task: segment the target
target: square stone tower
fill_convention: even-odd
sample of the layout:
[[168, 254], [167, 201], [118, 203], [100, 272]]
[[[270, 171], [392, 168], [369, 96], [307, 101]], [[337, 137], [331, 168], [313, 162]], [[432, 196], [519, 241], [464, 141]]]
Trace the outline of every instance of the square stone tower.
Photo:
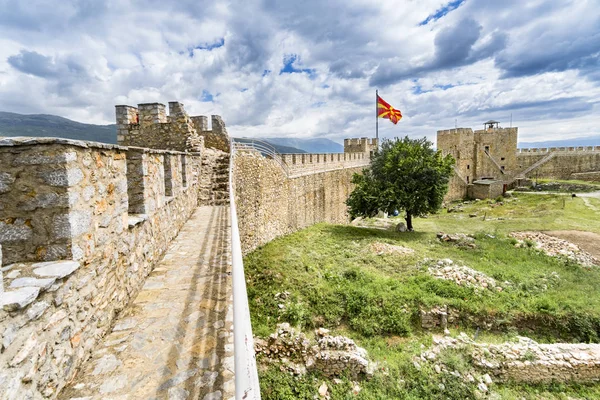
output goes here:
[[477, 180], [488, 179], [503, 181], [509, 183], [518, 172], [517, 157], [517, 144], [518, 128], [500, 128], [498, 121], [489, 121], [484, 124], [484, 129], [474, 131], [469, 128], [461, 128], [437, 131], [437, 148], [445, 154], [451, 154], [456, 160], [456, 170], [468, 185]]

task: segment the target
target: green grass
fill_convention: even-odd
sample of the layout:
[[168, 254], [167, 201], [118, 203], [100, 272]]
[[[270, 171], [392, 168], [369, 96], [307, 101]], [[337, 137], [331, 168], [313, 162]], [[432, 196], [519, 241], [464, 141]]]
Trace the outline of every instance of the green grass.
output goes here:
[[[277, 323], [289, 322], [308, 332], [322, 326], [354, 339], [369, 351], [370, 357], [384, 365], [372, 381], [361, 382], [362, 392], [356, 397], [350, 394], [350, 383], [346, 380], [334, 387], [334, 399], [356, 398], [373, 399], [404, 398], [408, 399], [429, 398], [465, 399], [474, 397], [473, 388], [449, 377], [432, 379], [428, 370], [414, 368], [412, 357], [430, 344], [431, 335], [420, 330], [419, 309], [445, 304], [460, 311], [461, 319], [452, 326], [452, 331], [474, 332], [486, 321], [493, 323], [494, 332], [480, 331], [478, 340], [492, 342], [509, 340], [519, 333], [544, 341], [600, 341], [600, 270], [582, 267], [566, 260], [549, 257], [531, 248], [516, 248], [507, 233], [517, 230], [581, 229], [600, 233], [600, 227], [595, 220], [598, 214], [584, 205], [581, 199], [554, 195], [520, 195], [494, 207], [485, 200], [464, 205], [462, 213], [442, 213], [414, 221], [417, 232], [399, 233], [373, 229], [320, 224], [271, 242], [245, 258], [249, 300], [254, 333], [264, 338], [274, 331]], [[437, 259], [448, 258], [482, 272], [501, 282], [512, 282], [503, 292], [487, 291], [479, 292], [452, 282], [434, 279], [420, 266], [424, 258]], [[295, 379], [273, 367], [260, 373], [264, 399], [312, 398], [323, 380], [329, 381], [315, 374]], [[505, 385], [497, 388], [503, 398], [534, 398], [564, 398], [555, 387]], [[472, 249], [441, 242], [435, 237], [437, 231], [470, 233], [475, 235], [476, 248]], [[412, 248], [416, 252], [409, 256], [375, 254], [369, 247], [376, 241]], [[566, 394], [600, 397], [597, 386], [559, 386]], [[449, 362], [460, 368], [466, 368], [470, 361], [459, 354], [449, 354]], [[285, 301], [279, 300], [275, 294], [287, 291], [291, 294]], [[560, 279], [552, 279], [552, 273], [557, 273]], [[476, 212], [477, 218], [468, 217]]]
[[[520, 193], [511, 198], [506, 200], [504, 206], [494, 206], [485, 200], [464, 205], [464, 212], [448, 214], [444, 211], [424, 219], [417, 219], [414, 224], [417, 231], [433, 232], [438, 231], [472, 233], [480, 232], [499, 233], [505, 234], [512, 231], [533, 230], [580, 230], [600, 233], [600, 225], [598, 221], [598, 213], [586, 206], [582, 198], [556, 194], [546, 195]], [[470, 218], [469, 214], [478, 214], [477, 218]], [[598, 204], [596, 199], [589, 198], [588, 200]], [[505, 218], [498, 221], [497, 218]]]

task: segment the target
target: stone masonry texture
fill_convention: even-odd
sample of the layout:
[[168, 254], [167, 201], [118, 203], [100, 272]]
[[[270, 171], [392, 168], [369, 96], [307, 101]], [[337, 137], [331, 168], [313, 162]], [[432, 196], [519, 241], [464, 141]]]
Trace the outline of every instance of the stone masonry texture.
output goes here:
[[[531, 177], [562, 179], [594, 179], [600, 171], [600, 146], [521, 149], [517, 149], [518, 127], [510, 128], [490, 128], [474, 131], [468, 127], [437, 131], [437, 148], [445, 154], [450, 154], [456, 159], [455, 174], [451, 179], [445, 200], [448, 201], [478, 196], [468, 195], [483, 190], [472, 188], [473, 182], [482, 179], [494, 179], [510, 188], [520, 179]], [[494, 189], [493, 194], [498, 192]]]
[[[144, 280], [198, 204], [198, 176], [201, 164], [200, 156], [179, 153], [174, 162], [186, 165], [187, 185], [183, 186], [182, 180], [171, 182], [176, 194], [168, 199], [165, 195], [164, 157], [178, 153], [145, 150], [140, 170], [127, 169], [129, 149], [86, 142], [67, 141], [60, 139], [23, 139], [11, 138], [0, 141], [0, 161], [3, 170], [9, 177], [1, 194], [0, 237], [3, 253], [3, 272], [4, 290], [0, 315], [0, 399], [55, 398], [96, 347], [98, 342], [109, 330], [115, 318], [144, 285]], [[151, 188], [137, 199], [144, 207], [145, 214], [129, 214], [129, 182], [139, 182]], [[177, 164], [176, 170], [184, 169]]]
[[151, 273], [135, 299], [122, 313], [112, 330], [93, 351], [91, 359], [79, 373], [71, 385], [60, 394], [63, 399], [100, 399], [125, 397], [129, 399], [203, 399], [207, 398], [234, 399], [234, 369], [233, 354], [231, 265], [229, 247], [230, 236], [229, 209], [224, 206], [204, 206], [197, 209], [170, 246], [163, 259]]
[[[214, 115], [210, 132], [206, 120], [189, 118], [180, 103], [171, 102], [168, 116], [165, 106], [154, 102], [136, 107], [117, 106], [118, 142], [128, 147], [55, 138], [7, 138], [0, 141], [0, 244], [2, 251], [0, 305], [0, 399], [87, 398], [134, 398], [138, 398], [201, 399], [233, 398], [233, 346], [231, 342], [231, 311], [228, 204], [228, 139], [223, 121]], [[368, 154], [357, 152], [339, 155], [317, 154], [291, 161], [292, 174], [273, 161], [253, 153], [238, 158], [234, 169], [245, 252], [278, 236], [321, 221], [347, 223], [345, 200], [351, 189], [351, 176], [368, 164]], [[205, 150], [205, 140], [215, 146]], [[162, 258], [176, 236], [170, 252]]]
[[360, 173], [363, 167], [352, 166], [348, 168], [305, 174], [290, 178], [277, 162], [252, 152], [238, 152], [234, 158], [234, 182], [239, 221], [239, 225], [243, 252], [247, 253], [279, 236], [287, 234], [319, 222], [323, 222], [344, 224], [350, 222], [345, 202], [352, 189], [351, 178], [354, 173]]

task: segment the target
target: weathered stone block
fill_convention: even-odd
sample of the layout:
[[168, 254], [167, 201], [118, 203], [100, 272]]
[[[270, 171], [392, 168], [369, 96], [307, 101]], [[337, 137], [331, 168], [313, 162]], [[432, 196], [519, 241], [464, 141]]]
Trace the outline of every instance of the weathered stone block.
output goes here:
[[80, 263], [75, 261], [55, 261], [51, 262], [37, 263], [32, 265], [33, 271], [35, 274], [41, 277], [54, 277], [58, 279], [61, 279], [71, 274], [75, 271], [80, 267]]
[[7, 223], [0, 221], [0, 243], [17, 241], [30, 239], [32, 235], [32, 230], [31, 226], [26, 224], [26, 220], [18, 219], [12, 223]]
[[40, 289], [39, 287], [24, 287], [17, 290], [9, 291], [4, 292], [0, 300], [2, 306], [5, 310], [12, 311], [18, 309], [23, 308], [32, 303], [37, 297], [39, 293]]

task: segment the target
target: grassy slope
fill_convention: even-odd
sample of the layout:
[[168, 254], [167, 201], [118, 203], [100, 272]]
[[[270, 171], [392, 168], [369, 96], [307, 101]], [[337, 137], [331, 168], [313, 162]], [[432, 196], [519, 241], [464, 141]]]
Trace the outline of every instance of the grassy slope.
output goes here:
[[[558, 334], [565, 339], [598, 341], [600, 306], [600, 271], [584, 269], [574, 264], [546, 256], [528, 248], [516, 248], [504, 234], [514, 230], [579, 229], [600, 232], [600, 228], [593, 218], [598, 217], [577, 198], [566, 198], [563, 210], [563, 197], [520, 194], [517, 200], [492, 208], [486, 201], [466, 205], [463, 213], [442, 213], [415, 222], [417, 233], [397, 233], [378, 230], [321, 224], [269, 243], [246, 258], [249, 296], [255, 334], [265, 336], [273, 332], [277, 322], [287, 321], [309, 330], [316, 326], [325, 326], [356, 339], [376, 361], [384, 361], [386, 373], [378, 373], [373, 381], [365, 383], [359, 398], [471, 398], [473, 392], [458, 381], [447, 380], [445, 390], [439, 390], [439, 380], [429, 378], [426, 370], [417, 371], [410, 358], [421, 351], [420, 344], [430, 340], [430, 334], [422, 334], [416, 323], [419, 307], [447, 304], [472, 315], [493, 315], [496, 320], [511, 323], [531, 319], [547, 327], [530, 333], [522, 322], [521, 331], [542, 340], [553, 340]], [[513, 282], [514, 288], [500, 293], [487, 291], [482, 294], [446, 281], [434, 280], [416, 265], [425, 257], [434, 258], [450, 258], [496, 278]], [[315, 394], [320, 380], [314, 375], [294, 380], [274, 369], [261, 373], [265, 398], [308, 398]], [[476, 233], [477, 249], [466, 249], [438, 241], [434, 236], [436, 231]], [[369, 244], [376, 241], [405, 246], [416, 250], [413, 256], [378, 256], [369, 250]], [[518, 391], [536, 392], [549, 389], [529, 386], [502, 386], [499, 390], [506, 399]], [[563, 388], [556, 388], [581, 395], [600, 394], [594, 386]], [[555, 271], [562, 278], [554, 285], [543, 291], [544, 277]], [[289, 291], [292, 296], [285, 302], [275, 299], [275, 293]], [[341, 385], [333, 398], [345, 398], [349, 388]], [[477, 322], [457, 327], [462, 330], [475, 329]], [[487, 214], [485, 222], [482, 217], [470, 218], [469, 213]], [[401, 385], [397, 382], [402, 376], [411, 378]], [[279, 303], [286, 305], [280, 312]], [[515, 330], [507, 329], [509, 335]]]

